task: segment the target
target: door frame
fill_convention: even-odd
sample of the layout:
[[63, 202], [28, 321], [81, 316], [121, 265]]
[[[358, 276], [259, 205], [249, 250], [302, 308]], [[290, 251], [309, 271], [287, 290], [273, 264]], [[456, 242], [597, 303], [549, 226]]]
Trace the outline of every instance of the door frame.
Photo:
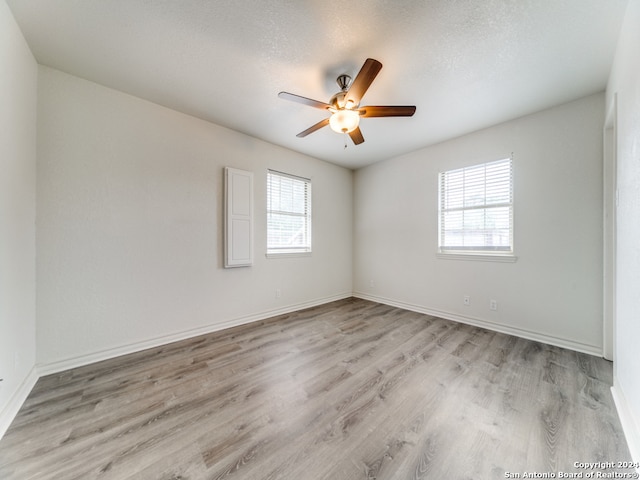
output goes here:
[[617, 94], [614, 94], [605, 121], [603, 132], [603, 357], [608, 360], [615, 361], [616, 303], [616, 260], [617, 216], [618, 195], [617, 182]]

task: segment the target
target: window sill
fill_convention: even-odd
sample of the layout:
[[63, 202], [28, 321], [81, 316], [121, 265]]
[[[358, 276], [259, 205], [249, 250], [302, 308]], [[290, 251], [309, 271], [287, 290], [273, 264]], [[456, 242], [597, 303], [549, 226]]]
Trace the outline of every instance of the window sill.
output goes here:
[[312, 252], [280, 252], [276, 253], [266, 253], [266, 258], [268, 259], [285, 258], [308, 257], [312, 256]]
[[501, 254], [479, 253], [459, 253], [437, 252], [436, 257], [440, 259], [453, 260], [482, 261], [491, 262], [514, 263], [519, 258], [512, 254]]

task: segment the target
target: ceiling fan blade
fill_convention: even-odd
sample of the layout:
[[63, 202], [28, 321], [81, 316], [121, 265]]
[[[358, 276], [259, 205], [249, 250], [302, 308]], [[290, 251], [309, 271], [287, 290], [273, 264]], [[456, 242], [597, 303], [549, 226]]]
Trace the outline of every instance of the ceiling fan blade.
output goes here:
[[349, 133], [350, 138], [351, 138], [355, 145], [356, 145], [360, 144], [364, 142], [364, 138], [361, 131], [359, 127], [355, 127], [357, 128], [355, 129]]
[[281, 98], [310, 106], [316, 108], [323, 109], [327, 109], [331, 106], [329, 104], [308, 98], [286, 92], [281, 92], [277, 95]]
[[297, 134], [296, 136], [300, 138], [304, 137], [328, 125], [329, 123], [329, 118], [326, 118], [317, 123], [305, 130]]
[[361, 99], [383, 66], [379, 61], [369, 58], [368, 58], [354, 80], [345, 97], [345, 102], [353, 102], [354, 105], [358, 105]]
[[366, 106], [358, 109], [361, 117], [412, 117], [416, 110], [416, 106]]

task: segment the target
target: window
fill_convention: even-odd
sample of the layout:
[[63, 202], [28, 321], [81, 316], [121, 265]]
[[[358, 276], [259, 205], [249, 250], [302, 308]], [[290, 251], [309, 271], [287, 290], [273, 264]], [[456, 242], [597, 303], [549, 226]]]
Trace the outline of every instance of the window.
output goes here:
[[511, 255], [513, 251], [513, 200], [512, 159], [501, 160], [444, 172], [439, 174], [439, 252], [446, 254], [474, 254]]
[[311, 252], [311, 180], [269, 170], [267, 176], [267, 254], [277, 254], [306, 253]]

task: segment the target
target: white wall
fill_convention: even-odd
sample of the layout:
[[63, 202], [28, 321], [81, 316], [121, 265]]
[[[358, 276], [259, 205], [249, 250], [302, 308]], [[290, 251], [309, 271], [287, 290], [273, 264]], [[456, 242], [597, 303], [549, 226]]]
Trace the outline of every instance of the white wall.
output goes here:
[[[37, 333], [38, 363], [48, 372], [199, 333], [350, 295], [352, 286], [352, 172], [66, 74], [41, 65], [39, 72], [38, 129]], [[313, 254], [309, 257], [266, 259], [266, 174], [268, 167], [312, 179], [313, 195]], [[255, 172], [255, 265], [249, 268], [223, 269], [222, 191], [224, 165]], [[281, 298], [276, 298], [276, 288], [281, 290]]]
[[34, 369], [36, 356], [35, 309], [35, 230], [36, 166], [36, 115], [37, 65], [5, 1], [0, 0], [0, 376], [3, 380], [0, 384], [0, 438], [4, 432], [37, 378]]
[[617, 176], [619, 199], [617, 214], [617, 296], [616, 300], [617, 316], [615, 340], [614, 379], [614, 393], [629, 445], [635, 460], [640, 462], [640, 355], [638, 345], [640, 341], [640, 110], [640, 2], [632, 0], [629, 5], [620, 36], [614, 64], [607, 88], [607, 112], [611, 107], [617, 95]]
[[[358, 170], [355, 175], [354, 292], [359, 296], [588, 352], [602, 353], [602, 133], [604, 114], [604, 93], [595, 95], [534, 114]], [[518, 260], [514, 263], [502, 263], [436, 258], [437, 244], [438, 172], [463, 166], [508, 157], [513, 152], [514, 173], [515, 251]], [[498, 311], [489, 310], [489, 299], [498, 300]], [[463, 305], [463, 295], [470, 295], [471, 305]]]

